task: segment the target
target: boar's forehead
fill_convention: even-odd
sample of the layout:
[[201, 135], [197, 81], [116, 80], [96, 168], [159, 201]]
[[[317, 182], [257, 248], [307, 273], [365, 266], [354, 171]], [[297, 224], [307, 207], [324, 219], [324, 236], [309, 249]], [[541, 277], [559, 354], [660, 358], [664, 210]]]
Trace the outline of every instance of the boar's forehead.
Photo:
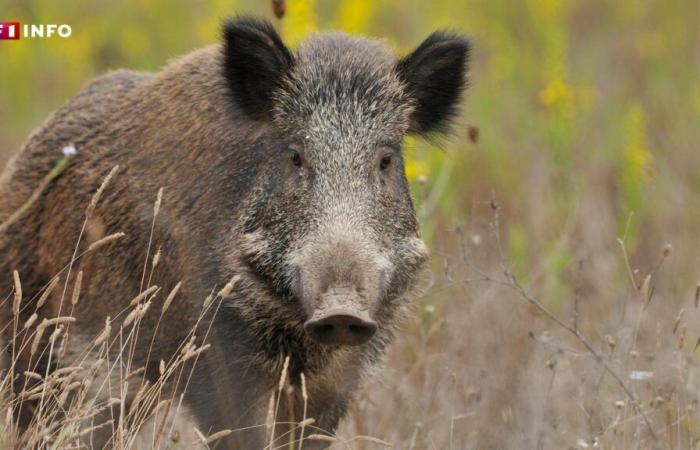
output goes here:
[[293, 68], [276, 96], [275, 121], [280, 128], [305, 140], [336, 148], [351, 145], [356, 148], [368, 147], [378, 142], [400, 139], [406, 131], [409, 123], [409, 116], [413, 107], [401, 82], [394, 69], [396, 61], [381, 42], [360, 38], [353, 38], [343, 34], [323, 34], [311, 38], [297, 51]]

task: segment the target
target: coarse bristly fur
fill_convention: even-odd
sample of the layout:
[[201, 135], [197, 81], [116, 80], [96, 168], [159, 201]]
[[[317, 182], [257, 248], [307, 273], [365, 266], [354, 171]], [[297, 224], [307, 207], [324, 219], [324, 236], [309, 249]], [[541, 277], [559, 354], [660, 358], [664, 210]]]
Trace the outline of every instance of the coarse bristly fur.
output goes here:
[[[309, 397], [307, 417], [314, 417], [316, 427], [330, 433], [338, 426], [362, 378], [381, 358], [413, 293], [427, 258], [403, 168], [401, 141], [407, 133], [426, 135], [446, 131], [456, 112], [465, 83], [469, 44], [461, 35], [435, 32], [407, 57], [397, 60], [380, 42], [333, 32], [314, 35], [294, 52], [286, 47], [269, 22], [242, 17], [224, 24], [223, 44], [195, 51], [154, 74], [118, 71], [99, 78], [68, 103], [30, 138], [0, 189], [0, 223], [19, 207], [60, 157], [60, 148], [72, 143], [79, 151], [33, 206], [0, 237], [0, 276], [9, 284], [15, 269], [21, 273], [25, 302], [35, 301], [42, 289], [71, 259], [90, 199], [108, 171], [120, 165], [90, 217], [80, 250], [110, 233], [125, 232], [126, 237], [76, 261], [72, 272], [83, 271], [80, 301], [74, 308], [71, 334], [87, 342], [100, 333], [106, 316], [116, 317], [143, 288], [141, 279], [153, 218], [153, 203], [160, 188], [165, 190], [151, 240], [162, 252], [150, 282], [166, 294], [181, 280], [181, 288], [161, 324], [151, 311], [143, 317], [132, 366], [144, 367], [148, 378], [157, 378], [157, 362], [169, 359], [195, 326], [198, 344], [206, 334], [211, 348], [200, 356], [183, 398], [202, 431], [211, 432], [265, 423], [264, 409], [287, 356], [291, 383], [298, 387], [301, 374], [306, 376]], [[324, 294], [347, 291], [351, 308], [363, 311], [379, 325], [375, 336], [366, 344], [350, 347], [318, 344], [305, 333], [304, 322], [324, 308]], [[263, 448], [266, 430], [254, 428], [226, 436], [216, 448]], [[231, 293], [198, 324], [204, 298], [236, 277]], [[40, 318], [56, 316], [62, 297], [58, 288], [39, 312]], [[22, 373], [37, 364], [27, 354], [19, 354], [16, 385], [24, 383]], [[291, 406], [297, 421], [302, 419], [300, 392], [295, 388]], [[49, 370], [69, 364], [70, 353], [53, 362]], [[27, 306], [20, 315], [23, 324], [35, 310]], [[110, 439], [107, 435], [93, 438], [93, 446]], [[8, 306], [2, 313], [6, 323], [13, 319]], [[148, 359], [148, 342], [156, 342]]]

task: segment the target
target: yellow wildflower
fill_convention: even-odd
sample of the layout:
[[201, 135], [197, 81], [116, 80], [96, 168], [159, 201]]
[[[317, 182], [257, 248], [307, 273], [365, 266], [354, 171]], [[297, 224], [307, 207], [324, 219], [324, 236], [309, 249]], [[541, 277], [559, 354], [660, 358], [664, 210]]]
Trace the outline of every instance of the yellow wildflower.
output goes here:
[[423, 176], [427, 176], [429, 169], [428, 164], [424, 161], [415, 159], [411, 157], [407, 157], [405, 163], [405, 170], [407, 179], [411, 182], [416, 181], [419, 177]]
[[653, 154], [647, 149], [646, 122], [646, 117], [641, 106], [635, 105], [628, 114], [627, 137], [627, 143], [624, 152], [624, 162], [623, 175], [628, 182], [632, 182], [647, 181], [653, 178], [654, 172], [652, 165], [653, 161]]
[[575, 97], [573, 88], [563, 80], [558, 78], [553, 80], [543, 89], [539, 93], [539, 101], [550, 110], [566, 116], [569, 116], [573, 114], [575, 105]]
[[338, 27], [349, 33], [361, 33], [366, 31], [367, 27], [375, 8], [375, 4], [374, 0], [346, 0], [341, 3], [338, 12]]
[[309, 33], [317, 30], [317, 17], [315, 12], [316, 4], [316, 0], [295, 0], [287, 3], [287, 10], [282, 27], [287, 42], [293, 45], [300, 43]]

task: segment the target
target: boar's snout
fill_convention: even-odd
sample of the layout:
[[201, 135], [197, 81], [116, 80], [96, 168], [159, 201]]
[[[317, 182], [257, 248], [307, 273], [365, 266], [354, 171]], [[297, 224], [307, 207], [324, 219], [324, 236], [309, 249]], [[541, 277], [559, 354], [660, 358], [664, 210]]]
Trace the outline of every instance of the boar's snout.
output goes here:
[[304, 327], [306, 331], [313, 340], [323, 345], [351, 346], [364, 344], [373, 337], [377, 329], [377, 323], [370, 318], [369, 312], [365, 309], [358, 309], [356, 305], [361, 304], [354, 289], [343, 289], [331, 288], [321, 296], [320, 304], [310, 319], [305, 322]]
[[315, 341], [324, 345], [338, 346], [361, 345], [372, 339], [380, 325], [376, 321], [375, 315], [385, 294], [393, 266], [371, 237], [373, 233], [360, 225], [352, 227], [347, 221], [328, 220], [317, 234], [312, 236], [292, 254], [289, 262], [291, 291], [299, 301], [306, 318], [304, 325], [305, 332]]

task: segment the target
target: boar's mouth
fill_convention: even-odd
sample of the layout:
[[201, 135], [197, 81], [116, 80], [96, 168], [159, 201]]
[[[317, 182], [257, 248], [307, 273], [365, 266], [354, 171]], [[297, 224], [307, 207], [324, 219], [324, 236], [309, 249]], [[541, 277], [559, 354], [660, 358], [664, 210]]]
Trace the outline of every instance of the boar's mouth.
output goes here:
[[330, 288], [325, 294], [321, 295], [318, 303], [311, 316], [304, 324], [305, 331], [314, 341], [322, 345], [333, 346], [355, 346], [364, 344], [370, 341], [377, 331], [377, 323], [371, 318], [368, 306], [362, 297], [353, 288]]

